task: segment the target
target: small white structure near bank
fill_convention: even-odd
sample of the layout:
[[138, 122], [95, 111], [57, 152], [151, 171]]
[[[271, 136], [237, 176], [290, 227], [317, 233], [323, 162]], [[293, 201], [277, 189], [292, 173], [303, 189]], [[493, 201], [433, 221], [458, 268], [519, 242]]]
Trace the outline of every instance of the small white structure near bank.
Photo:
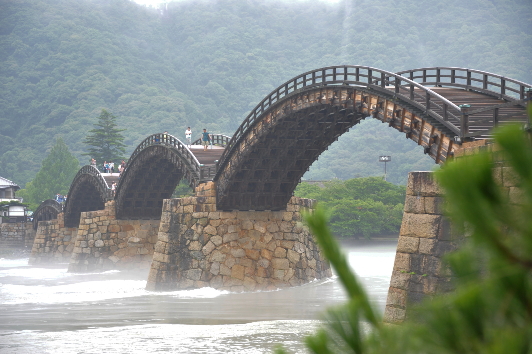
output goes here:
[[[15, 201], [22, 202], [22, 198], [17, 198], [15, 195], [16, 191], [20, 190], [20, 186], [9, 180], [0, 176], [0, 202], [9, 201]], [[1, 216], [6, 217], [8, 222], [13, 223], [26, 221], [26, 210], [24, 206], [12, 205], [7, 211], [3, 211]], [[0, 222], [1, 224], [4, 218], [0, 218]]]

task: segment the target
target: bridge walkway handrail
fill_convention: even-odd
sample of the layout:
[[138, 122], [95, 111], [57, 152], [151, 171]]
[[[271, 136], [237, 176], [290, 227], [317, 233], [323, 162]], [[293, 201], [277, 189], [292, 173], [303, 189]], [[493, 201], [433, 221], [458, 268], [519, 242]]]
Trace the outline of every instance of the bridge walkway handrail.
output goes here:
[[[139, 144], [130, 157], [129, 162], [141, 152], [141, 151], [150, 146], [164, 145], [174, 149], [178, 152], [185, 163], [190, 170], [193, 177], [199, 182], [211, 180], [214, 175], [214, 173], [209, 166], [203, 166], [198, 160], [185, 143], [181, 142], [178, 138], [167, 133], [158, 133], [150, 135]], [[215, 135], [220, 145], [223, 141], [227, 141], [229, 140], [227, 136]]]
[[462, 88], [468, 90], [472, 89], [497, 98], [509, 101], [518, 101], [527, 99], [527, 89], [532, 88], [532, 85], [520, 81], [484, 71], [457, 67], [428, 67], [426, 68], [420, 68], [398, 72], [396, 74], [406, 77], [411, 80], [419, 83], [423, 85], [434, 85], [432, 86], [444, 85], [450, 87]]
[[247, 116], [227, 144], [226, 148], [219, 162], [219, 166], [223, 166], [242, 137], [248, 129], [256, 123], [258, 118], [280, 100], [303, 89], [321, 86], [355, 87], [363, 87], [381, 92], [394, 98], [398, 98], [430, 115], [456, 135], [460, 135], [460, 126], [462, 115], [460, 107], [425, 86], [398, 74], [366, 66], [342, 65], [321, 68], [303, 73], [284, 83], [267, 95]]
[[41, 203], [33, 213], [33, 227], [36, 231], [37, 227], [37, 224], [39, 220], [39, 214], [46, 208], [51, 208], [56, 209], [57, 213], [61, 213], [64, 209], [64, 205], [60, 203], [54, 199], [47, 199]]
[[57, 200], [53, 199], [48, 199], [44, 201], [43, 201], [34, 212], [33, 214], [35, 215], [36, 213], [45, 207], [49, 206], [52, 207], [60, 212], [63, 210], [63, 204], [59, 203]]
[[[210, 134], [211, 140], [212, 145], [220, 146], [222, 147], [226, 147], [230, 141], [231, 137], [223, 134]], [[191, 145], [202, 145], [202, 138], [200, 137], [192, 142]]]
[[[98, 168], [92, 165], [86, 165], [81, 167], [76, 175], [73, 180], [74, 181], [81, 175], [86, 174], [94, 176], [99, 182], [98, 187], [100, 195], [104, 196], [107, 201], [113, 199], [113, 194], [107, 182], [101, 172]], [[64, 208], [65, 211], [69, 201], [69, 198], [67, 198]]]
[[[475, 91], [506, 102], [500, 104], [490, 105], [486, 107], [465, 110], [462, 119], [461, 137], [473, 137], [481, 135], [487, 136], [485, 131], [477, 131], [473, 132], [469, 131], [470, 121], [476, 121], [476, 122], [492, 128], [501, 122], [509, 118], [514, 119], [517, 117], [513, 112], [503, 114], [501, 109], [505, 109], [515, 106], [525, 107], [527, 101], [532, 100], [532, 85], [520, 81], [484, 71], [455, 67], [429, 67], [403, 71], [396, 73], [407, 76], [410, 80], [415, 81], [423, 85], [429, 85], [443, 87], [459, 88], [470, 91]], [[526, 121], [526, 112], [522, 111], [522, 116]]]

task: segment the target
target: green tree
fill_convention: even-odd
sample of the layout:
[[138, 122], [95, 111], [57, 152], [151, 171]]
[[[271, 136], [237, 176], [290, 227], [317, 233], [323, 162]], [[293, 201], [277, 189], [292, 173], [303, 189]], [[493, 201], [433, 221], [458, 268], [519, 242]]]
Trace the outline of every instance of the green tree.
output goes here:
[[63, 195], [67, 194], [71, 183], [79, 168], [79, 162], [76, 157], [72, 155], [61, 137], [56, 140], [56, 142], [50, 152], [43, 161], [40, 170], [32, 181], [27, 183], [25, 190], [20, 190], [17, 194], [23, 197], [25, 202], [31, 203], [30, 207], [32, 208], [47, 199], [52, 199], [58, 193]]
[[330, 221], [331, 232], [336, 235], [342, 237], [351, 237], [361, 235], [366, 239], [370, 239], [372, 235], [382, 234], [388, 232], [398, 232], [401, 223], [403, 210], [403, 204], [391, 205], [386, 205], [381, 202], [370, 199], [361, 200], [357, 199], [342, 199], [335, 202], [324, 203], [332, 210]]
[[172, 198], [181, 198], [194, 195], [194, 191], [192, 189], [189, 185], [187, 180], [183, 179], [182, 179], [178, 185], [176, 187], [172, 195]]
[[325, 182], [323, 188], [317, 185], [304, 182], [297, 187], [295, 195], [301, 197], [315, 199], [324, 205], [330, 212], [330, 227], [334, 235], [346, 238], [362, 236], [367, 239], [375, 235], [398, 232], [402, 221], [403, 205], [406, 190], [404, 186], [398, 186], [385, 181], [379, 177], [368, 177], [345, 180], [336, 180]]
[[84, 142], [89, 146], [88, 153], [82, 155], [90, 156], [99, 162], [108, 161], [115, 161], [124, 159], [125, 149], [124, 138], [121, 132], [127, 129], [117, 129], [116, 117], [103, 108], [99, 117], [98, 116], [98, 121], [95, 125], [97, 128], [90, 130]]
[[[510, 197], [497, 182], [493, 172], [493, 154], [484, 153], [450, 163], [436, 175], [445, 191], [454, 225], [470, 235], [460, 249], [447, 257], [456, 282], [456, 291], [438, 296], [417, 307], [403, 324], [396, 326], [385, 326], [372, 306], [366, 293], [350, 269], [345, 257], [329, 231], [324, 211], [320, 209], [305, 218], [325, 255], [329, 259], [348, 295], [347, 305], [327, 311], [325, 325], [317, 334], [307, 338], [306, 343], [312, 353], [356, 353], [360, 354], [429, 353], [445, 354], [484, 353], [500, 354], [511, 353], [532, 353], [532, 224], [529, 219], [532, 214], [532, 137], [517, 126], [509, 126], [497, 132], [495, 138], [507, 163], [513, 171], [512, 178], [519, 184], [520, 192]], [[277, 353], [285, 353], [280, 348]]]

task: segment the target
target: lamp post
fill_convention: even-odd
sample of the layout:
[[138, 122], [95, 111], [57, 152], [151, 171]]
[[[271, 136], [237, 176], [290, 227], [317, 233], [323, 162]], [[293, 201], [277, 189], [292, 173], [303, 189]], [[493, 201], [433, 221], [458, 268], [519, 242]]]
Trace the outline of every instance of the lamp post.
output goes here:
[[379, 160], [380, 162], [384, 162], [384, 179], [386, 182], [386, 163], [391, 161], [391, 156], [379, 156]]
[[[526, 99], [528, 100], [527, 107], [528, 108], [530, 108], [532, 105], [532, 88], [528, 88], [525, 90], [526, 94]], [[527, 128], [530, 133], [532, 130], [532, 117], [528, 116], [528, 121]]]

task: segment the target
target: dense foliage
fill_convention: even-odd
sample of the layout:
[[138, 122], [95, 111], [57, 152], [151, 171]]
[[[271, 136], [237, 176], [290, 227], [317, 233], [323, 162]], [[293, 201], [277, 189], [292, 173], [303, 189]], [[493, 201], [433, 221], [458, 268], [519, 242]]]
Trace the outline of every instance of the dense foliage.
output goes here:
[[381, 321], [362, 287], [350, 269], [334, 238], [329, 234], [323, 210], [319, 210], [313, 215], [308, 215], [306, 219], [325, 255], [331, 262], [348, 295], [348, 303], [327, 313], [327, 325], [316, 334], [306, 339], [311, 353], [330, 354], [334, 353], [381, 354], [427, 353], [444, 354], [487, 353], [497, 354], [514, 353], [532, 353], [532, 224], [529, 219], [532, 214], [532, 136], [524, 133], [519, 127], [507, 127], [496, 134], [496, 139], [514, 173], [522, 193], [514, 194], [513, 204], [497, 182], [492, 170], [493, 164], [492, 155], [485, 153], [449, 164], [437, 174], [439, 183], [444, 187], [454, 221], [456, 226], [465, 225], [470, 236], [463, 248], [449, 255], [449, 262], [456, 279], [456, 290], [452, 293], [436, 297], [418, 307], [404, 323], [398, 326], [385, 326]]
[[119, 163], [119, 160], [125, 159], [124, 155], [125, 153], [124, 137], [121, 132], [125, 131], [127, 129], [117, 129], [116, 117], [103, 108], [94, 129], [90, 130], [84, 141], [85, 144], [89, 146], [88, 153], [84, 154], [96, 160], [97, 163], [101, 163], [106, 161]]
[[18, 191], [17, 195], [24, 198], [24, 203], [30, 203], [30, 209], [35, 210], [38, 205], [43, 201], [47, 199], [54, 199], [56, 194], [67, 195], [72, 181], [79, 169], [79, 163], [76, 157], [72, 155], [62, 138], [58, 138], [55, 144], [49, 153], [43, 161], [40, 170], [32, 181], [26, 184], [26, 188]]
[[315, 199], [330, 210], [330, 223], [331, 231], [337, 236], [349, 238], [353, 237], [358, 238], [362, 236], [369, 239], [372, 235], [387, 234], [397, 234], [401, 225], [403, 210], [403, 203], [405, 199], [405, 187], [391, 184], [378, 177], [369, 177], [346, 180], [347, 181], [335, 180], [323, 183], [323, 186], [302, 182], [295, 191], [295, 195], [301, 197]]
[[[231, 135], [249, 110], [274, 88], [304, 71], [328, 65], [349, 64], [367, 65], [393, 71], [437, 65], [467, 67], [489, 71], [528, 82], [532, 82], [532, 36], [530, 29], [531, 8], [529, 0], [415, 1], [376, 0], [343, 0], [336, 4], [318, 1], [217, 0], [171, 2], [156, 11], [126, 0], [8, 0], [0, 3], [0, 174], [22, 186], [35, 176], [45, 155], [57, 137], [63, 136], [72, 153], [81, 160], [86, 148], [82, 141], [103, 107], [117, 115], [117, 125], [128, 129], [124, 142], [128, 155], [147, 134], [166, 131], [183, 139], [186, 126], [191, 126], [196, 138], [204, 126], [211, 132]], [[404, 183], [405, 173], [401, 170], [430, 168], [433, 163], [400, 134], [390, 135], [392, 129], [376, 124], [357, 126], [323, 156], [306, 178], [319, 179], [382, 175], [382, 166], [377, 162], [378, 154], [392, 154], [390, 179], [395, 183]]]

